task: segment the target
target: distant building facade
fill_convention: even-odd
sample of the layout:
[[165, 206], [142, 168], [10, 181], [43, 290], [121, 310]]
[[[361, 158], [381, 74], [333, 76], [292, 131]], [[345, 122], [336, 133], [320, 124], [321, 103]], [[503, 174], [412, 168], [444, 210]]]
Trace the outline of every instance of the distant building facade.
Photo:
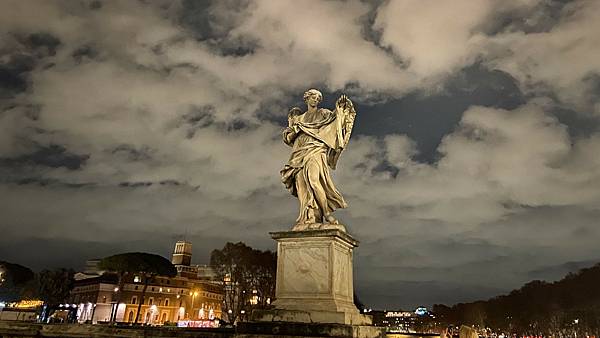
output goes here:
[[368, 314], [373, 316], [373, 325], [386, 328], [387, 332], [398, 333], [427, 333], [436, 327], [435, 319], [435, 315], [422, 306], [413, 311], [395, 310], [397, 311], [378, 311], [374, 310], [369, 312]]
[[[139, 312], [138, 323], [154, 325], [161, 325], [167, 322], [176, 322], [186, 320], [211, 320], [221, 318], [222, 314], [223, 290], [215, 274], [209, 266], [191, 265], [191, 242], [180, 241], [175, 244], [172, 261], [178, 272], [176, 277], [155, 277], [148, 286]], [[142, 276], [136, 275], [128, 275], [124, 276], [123, 290], [118, 290], [118, 277], [113, 274], [105, 274], [92, 268], [97, 265], [97, 261], [89, 261], [83, 274], [77, 274], [77, 280], [68, 301], [69, 305], [77, 307], [77, 317], [79, 322], [88, 322], [109, 321], [113, 316], [117, 322], [134, 322], [142, 299], [142, 291], [144, 286]]]

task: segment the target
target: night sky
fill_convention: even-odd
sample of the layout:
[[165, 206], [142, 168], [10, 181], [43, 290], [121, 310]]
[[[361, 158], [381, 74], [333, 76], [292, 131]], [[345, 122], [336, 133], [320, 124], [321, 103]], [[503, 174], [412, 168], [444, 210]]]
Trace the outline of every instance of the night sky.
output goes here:
[[374, 308], [387, 309], [475, 300], [502, 294], [533, 279], [555, 280], [570, 271], [600, 262], [600, 5], [600, 1], [510, 0], [278, 1], [46, 1], [0, 0], [0, 259], [39, 269], [55, 267], [81, 268], [86, 260], [126, 251], [144, 251], [169, 256], [176, 240], [184, 238], [194, 243], [194, 263], [207, 264], [210, 252], [233, 240], [263, 249], [276, 248], [268, 232], [290, 229], [297, 215], [297, 200], [281, 185], [279, 172], [291, 153], [280, 137], [289, 107], [302, 105], [302, 93], [313, 86], [324, 91], [324, 106], [330, 108], [342, 92], [354, 100], [358, 113], [353, 136], [332, 176], [350, 207], [335, 214], [361, 243], [355, 254], [355, 286], [362, 302]]

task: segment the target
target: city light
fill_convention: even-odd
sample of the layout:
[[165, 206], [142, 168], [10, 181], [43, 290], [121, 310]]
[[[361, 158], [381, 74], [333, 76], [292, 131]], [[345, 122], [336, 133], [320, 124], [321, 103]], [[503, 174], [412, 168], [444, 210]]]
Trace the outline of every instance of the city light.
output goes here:
[[12, 303], [11, 306], [11, 307], [18, 308], [35, 308], [43, 305], [43, 301], [39, 300], [23, 300], [16, 303]]

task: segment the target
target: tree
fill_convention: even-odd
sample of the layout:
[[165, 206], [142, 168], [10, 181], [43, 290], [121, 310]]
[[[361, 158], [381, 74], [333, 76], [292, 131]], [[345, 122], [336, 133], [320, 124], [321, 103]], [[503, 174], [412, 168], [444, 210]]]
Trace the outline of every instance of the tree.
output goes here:
[[43, 270], [38, 275], [38, 293], [41, 300], [47, 305], [52, 307], [62, 303], [68, 298], [70, 292], [74, 286], [74, 270], [70, 269], [60, 268], [53, 270]]
[[[242, 242], [234, 243], [229, 242], [220, 250], [214, 250], [211, 254], [210, 263], [222, 282], [225, 292], [223, 313], [227, 314], [228, 321], [232, 323], [239, 319], [242, 310], [248, 310], [251, 305], [255, 307], [267, 307], [269, 302], [273, 301], [275, 293], [276, 265], [276, 254], [268, 250], [264, 251], [253, 249]], [[254, 295], [258, 295], [257, 304], [250, 304], [250, 300]]]
[[274, 299], [275, 293], [276, 270], [277, 262], [277, 257], [275, 253], [269, 250], [265, 251], [253, 250], [250, 259], [251, 280], [250, 285], [252, 288], [251, 292], [256, 291], [258, 297], [256, 306], [258, 307], [264, 308], [269, 306], [270, 302]]
[[353, 295], [354, 304], [361, 313], [365, 310], [365, 306], [359, 298], [357, 293], [354, 290]]
[[600, 287], [600, 263], [595, 266], [571, 273], [561, 280], [552, 283], [536, 280], [530, 282], [506, 295], [499, 296], [488, 300], [455, 305], [450, 308], [442, 305], [436, 305], [434, 311], [448, 323], [455, 323], [474, 324], [489, 327], [499, 331], [529, 335], [537, 335], [558, 336], [577, 331], [577, 335], [600, 335]]
[[34, 273], [28, 268], [18, 264], [8, 263], [10, 262], [0, 261], [0, 301], [7, 302], [13, 302], [18, 301], [28, 296], [28, 287], [34, 279]]
[[[119, 254], [107, 257], [101, 260], [98, 266], [102, 269], [117, 273], [119, 277], [117, 295], [117, 304], [119, 304], [122, 292], [124, 281], [124, 276], [128, 274], [138, 274], [142, 276], [144, 284], [141, 297], [135, 318], [134, 325], [138, 322], [142, 304], [144, 303], [147, 289], [150, 282], [157, 276], [173, 277], [177, 275], [177, 270], [169, 260], [161, 256], [153, 254], [136, 252]], [[116, 313], [114, 313], [111, 320], [116, 320]]]

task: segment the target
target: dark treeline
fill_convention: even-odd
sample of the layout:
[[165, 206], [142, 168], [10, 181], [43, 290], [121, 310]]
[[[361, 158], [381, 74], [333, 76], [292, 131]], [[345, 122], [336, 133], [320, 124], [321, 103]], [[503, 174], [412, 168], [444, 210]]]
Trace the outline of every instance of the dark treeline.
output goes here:
[[559, 281], [550, 283], [538, 280], [530, 282], [506, 295], [499, 296], [485, 301], [478, 301], [470, 303], [460, 303], [450, 307], [439, 304], [434, 305], [433, 310], [448, 324], [460, 324], [473, 325], [482, 328], [490, 328], [494, 331], [499, 332], [533, 335], [555, 336], [560, 337], [578, 335], [593, 335], [598, 336], [600, 332], [600, 263], [595, 266], [571, 273]]
[[0, 261], [0, 301], [7, 303], [16, 302], [23, 300], [28, 300], [39, 299], [50, 305], [56, 305], [61, 303], [68, 295], [74, 284], [74, 271], [71, 269], [66, 269], [62, 268], [50, 270], [46, 269], [38, 273], [34, 273], [31, 269], [18, 264]]

